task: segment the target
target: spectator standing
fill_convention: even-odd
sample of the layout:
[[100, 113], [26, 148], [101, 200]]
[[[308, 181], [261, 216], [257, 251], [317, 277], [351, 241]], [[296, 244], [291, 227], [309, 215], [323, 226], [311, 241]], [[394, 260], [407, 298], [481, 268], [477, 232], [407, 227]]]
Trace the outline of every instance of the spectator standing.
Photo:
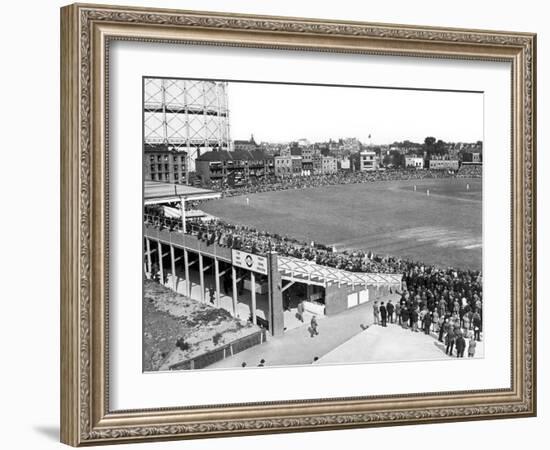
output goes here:
[[152, 264], [151, 273], [151, 277], [155, 282], [160, 283], [160, 271], [159, 266], [156, 262]]
[[422, 329], [424, 329], [424, 319], [428, 311], [426, 311], [428, 310], [424, 308], [420, 310], [419, 315], [419, 319], [421, 326]]
[[443, 342], [443, 338], [444, 334], [448, 331], [448, 319], [443, 316], [440, 316], [439, 323], [439, 331], [438, 340], [439, 342]]
[[469, 313], [465, 313], [463, 316], [463, 326], [465, 330], [470, 330], [470, 318]]
[[311, 319], [310, 326], [310, 332], [312, 339], [314, 336], [319, 334], [318, 327], [318, 323], [315, 315], [313, 315]]
[[209, 300], [211, 304], [215, 304], [215, 290], [214, 288], [210, 288], [209, 291]]
[[386, 305], [387, 315], [389, 323], [394, 323], [393, 317], [394, 311], [394, 306], [391, 300], [391, 298]]
[[381, 302], [380, 308], [381, 324], [384, 327], [388, 326], [387, 325], [387, 310], [384, 304], [384, 302]]
[[396, 323], [399, 323], [397, 324], [402, 325], [401, 310], [401, 306], [400, 302], [397, 302], [395, 305], [395, 311]]
[[401, 312], [401, 320], [403, 328], [407, 329], [410, 317], [409, 316], [409, 311], [407, 307], [402, 307]]
[[466, 342], [464, 338], [461, 333], [459, 333], [456, 339], [456, 346], [457, 358], [462, 358], [464, 355], [465, 348], [466, 346]]
[[412, 330], [414, 332], [418, 332], [418, 326], [419, 316], [418, 309], [416, 308], [414, 308], [411, 314]]
[[455, 340], [454, 329], [451, 327], [449, 327], [449, 330], [445, 336], [446, 352], [447, 355], [452, 356]]
[[378, 301], [375, 301], [373, 307], [374, 324], [376, 325], [380, 324], [380, 309], [378, 303]]
[[468, 352], [468, 357], [471, 358], [475, 356], [476, 346], [476, 340], [474, 339], [469, 339]]
[[481, 325], [481, 315], [476, 310], [473, 315], [472, 319], [472, 323], [474, 327], [474, 338], [476, 341], [480, 341]]
[[426, 312], [424, 316], [424, 321], [423, 325], [424, 333], [427, 335], [429, 335], [432, 322], [432, 317], [430, 313], [428, 312]]
[[432, 329], [434, 333], [439, 333], [439, 315], [437, 311], [438, 310], [434, 310], [432, 314]]

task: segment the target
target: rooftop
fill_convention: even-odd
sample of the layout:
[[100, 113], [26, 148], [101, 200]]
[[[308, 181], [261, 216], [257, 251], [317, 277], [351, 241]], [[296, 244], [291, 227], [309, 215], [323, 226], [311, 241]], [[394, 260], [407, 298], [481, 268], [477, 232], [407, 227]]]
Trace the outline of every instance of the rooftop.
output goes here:
[[199, 188], [191, 186], [171, 183], [165, 183], [153, 181], [144, 181], [144, 205], [169, 203], [178, 201], [182, 198], [186, 200], [201, 200], [221, 197], [221, 193], [212, 190]]
[[167, 153], [165, 152], [172, 153], [185, 154], [185, 152], [181, 150], [176, 149], [174, 146], [162, 143], [160, 144], [145, 144], [144, 148], [144, 152], [147, 153]]
[[216, 161], [239, 160], [264, 160], [271, 159], [271, 156], [262, 150], [258, 149], [253, 151], [238, 150], [230, 152], [228, 151], [213, 151], [207, 152], [201, 155], [197, 159], [197, 161]]

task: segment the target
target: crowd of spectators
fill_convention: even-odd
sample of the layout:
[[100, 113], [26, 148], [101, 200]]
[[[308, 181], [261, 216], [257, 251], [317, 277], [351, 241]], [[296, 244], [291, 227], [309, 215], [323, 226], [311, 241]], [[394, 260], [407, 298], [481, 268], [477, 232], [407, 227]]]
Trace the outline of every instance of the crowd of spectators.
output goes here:
[[452, 290], [447, 297], [442, 291], [438, 297], [413, 295], [406, 289], [401, 295], [401, 299], [394, 304], [389, 300], [386, 305], [382, 302], [375, 301], [373, 306], [374, 324], [386, 327], [388, 323], [394, 323], [413, 332], [419, 332], [436, 337], [448, 356], [454, 356], [453, 351], [456, 350], [456, 357], [463, 357], [467, 346], [467, 357], [475, 357], [477, 342], [481, 341], [482, 319], [482, 309], [481, 292], [472, 294], [470, 302], [466, 297], [460, 298], [461, 293], [454, 299]]
[[483, 169], [482, 170], [482, 165], [475, 164], [475, 165], [471, 164], [473, 165], [462, 165], [459, 169], [456, 175], [457, 178], [481, 178]]
[[[367, 172], [353, 171], [339, 171], [333, 174], [317, 174], [306, 176], [290, 176], [285, 178], [271, 177], [263, 177], [255, 179], [249, 179], [246, 184], [238, 186], [231, 186], [220, 181], [211, 182], [207, 187], [220, 191], [225, 196], [236, 196], [254, 193], [294, 189], [313, 188], [334, 185], [342, 185], [386, 181], [419, 180], [441, 178], [452, 178], [457, 176], [454, 172], [443, 170], [417, 169], [390, 169]], [[470, 177], [481, 177], [481, 171], [472, 171]], [[465, 177], [469, 175], [461, 175]]]
[[446, 344], [448, 354], [452, 354], [452, 346], [459, 337], [473, 338], [476, 342], [480, 340], [482, 329], [482, 277], [480, 271], [460, 270], [449, 268], [444, 269], [433, 267], [425, 267], [417, 265], [411, 265], [409, 271], [404, 273], [403, 280], [404, 289], [398, 306], [399, 312], [398, 320], [405, 327], [410, 327], [414, 332], [420, 329], [427, 334], [433, 332], [437, 334], [439, 341]]
[[[318, 264], [353, 272], [403, 274], [403, 289], [400, 302], [395, 305], [395, 316], [399, 323], [416, 331], [420, 328], [426, 332], [437, 332], [440, 341], [454, 345], [460, 333], [474, 333], [474, 340], [479, 340], [482, 327], [482, 276], [480, 271], [462, 270], [432, 266], [419, 262], [393, 256], [382, 256], [362, 251], [340, 251], [316, 242], [306, 243], [296, 239], [242, 225], [232, 224], [216, 219], [212, 220], [190, 219], [186, 223], [187, 231], [209, 245], [213, 244], [258, 254], [274, 251], [281, 255], [312, 261]], [[235, 188], [213, 186], [223, 191], [226, 197], [256, 192], [316, 187], [328, 185], [362, 183], [377, 181], [405, 180], [448, 177], [481, 177], [481, 166], [466, 166], [455, 175], [445, 171], [415, 170], [395, 170], [379, 172], [341, 172], [330, 175], [317, 175], [284, 179], [268, 179]], [[181, 229], [181, 219], [174, 219], [164, 216], [162, 206], [146, 207], [145, 221], [155, 227], [176, 230]]]
[[[216, 244], [225, 247], [263, 255], [272, 250], [281, 255], [307, 260], [322, 265], [353, 272], [403, 274], [403, 289], [401, 301], [396, 313], [400, 323], [408, 324], [413, 331], [437, 326], [437, 332], [444, 328], [445, 333], [439, 336], [440, 340], [447, 336], [449, 326], [460, 325], [461, 328], [475, 331], [477, 340], [481, 331], [482, 303], [482, 276], [480, 271], [443, 268], [393, 256], [381, 256], [370, 252], [358, 251], [339, 251], [319, 243], [306, 243], [290, 237], [259, 230], [248, 226], [233, 224], [220, 220], [212, 220], [192, 219], [187, 221], [187, 232], [209, 245]], [[146, 222], [156, 227], [173, 230], [180, 229], [182, 221], [162, 216], [162, 210], [157, 207], [149, 207], [146, 211]]]
[[275, 251], [281, 255], [312, 261], [317, 264], [354, 272], [385, 273], [399, 273], [405, 267], [400, 259], [391, 257], [382, 257], [375, 255], [371, 252], [355, 251], [348, 251], [338, 252], [333, 248], [316, 242], [306, 243], [290, 237], [259, 230], [248, 226], [232, 224], [219, 220], [201, 221], [199, 218], [188, 222], [188, 232], [196, 234], [199, 239], [209, 244], [216, 244], [226, 247], [245, 251], [257, 254], [265, 254], [270, 251]]

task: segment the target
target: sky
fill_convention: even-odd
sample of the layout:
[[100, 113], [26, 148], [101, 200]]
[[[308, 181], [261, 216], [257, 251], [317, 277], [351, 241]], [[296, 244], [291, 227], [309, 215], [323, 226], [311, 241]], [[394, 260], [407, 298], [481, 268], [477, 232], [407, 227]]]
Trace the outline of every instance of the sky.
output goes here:
[[342, 87], [236, 82], [228, 82], [228, 98], [230, 113], [231, 136], [233, 140], [248, 139], [252, 133], [256, 141], [285, 142], [305, 138], [313, 142], [318, 142], [347, 137], [356, 137], [364, 143], [387, 144], [397, 141], [409, 140], [422, 143], [428, 135], [447, 142], [474, 142], [483, 139], [483, 93], [417, 91], [355, 87]]

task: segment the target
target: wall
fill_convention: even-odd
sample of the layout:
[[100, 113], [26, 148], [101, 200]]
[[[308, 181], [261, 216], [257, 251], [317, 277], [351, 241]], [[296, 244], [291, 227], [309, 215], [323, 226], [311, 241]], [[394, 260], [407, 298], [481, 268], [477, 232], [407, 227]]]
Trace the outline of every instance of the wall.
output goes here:
[[[340, 287], [336, 284], [330, 284], [325, 291], [325, 314], [328, 316], [336, 314], [348, 309], [348, 295], [364, 290], [364, 286], [356, 287], [351, 287], [344, 284]], [[373, 298], [371, 294], [369, 288], [369, 299]]]
[[[2, 100], [11, 106], [0, 111], [4, 156], [1, 183], [3, 219], [1, 225], [4, 236], [11, 236], [3, 242], [2, 274], [3, 288], [1, 295], [2, 379], [0, 386], [3, 449], [42, 449], [63, 448], [57, 441], [59, 409], [59, 268], [59, 7], [66, 2], [57, 0], [30, 0], [25, 2], [5, 2], [2, 6]], [[550, 40], [548, 2], [532, 0], [517, 1], [501, 0], [463, 0], [459, 2], [391, 0], [381, 2], [281, 0], [112, 0], [113, 3], [182, 8], [367, 21], [513, 30], [538, 32], [539, 191], [538, 238], [539, 249], [549, 248], [549, 207], [543, 193], [550, 192], [550, 177], [543, 176], [550, 167], [548, 130], [550, 103], [548, 81], [550, 77]], [[447, 450], [491, 447], [496, 449], [543, 448], [550, 424], [548, 410], [549, 350], [543, 345], [538, 360], [539, 376], [539, 418], [490, 421], [270, 436], [261, 436], [187, 442], [158, 443], [116, 447], [136, 449], [239, 450], [301, 449], [312, 448], [318, 450], [345, 447], [350, 449], [379, 448], [404, 448], [408, 450], [442, 446]], [[539, 317], [544, 318], [550, 314], [548, 283], [543, 282], [544, 275], [550, 272], [548, 253], [539, 250]], [[549, 327], [539, 321], [539, 342], [549, 343], [550, 339]], [[28, 155], [26, 164], [20, 167], [17, 149], [25, 148]]]

